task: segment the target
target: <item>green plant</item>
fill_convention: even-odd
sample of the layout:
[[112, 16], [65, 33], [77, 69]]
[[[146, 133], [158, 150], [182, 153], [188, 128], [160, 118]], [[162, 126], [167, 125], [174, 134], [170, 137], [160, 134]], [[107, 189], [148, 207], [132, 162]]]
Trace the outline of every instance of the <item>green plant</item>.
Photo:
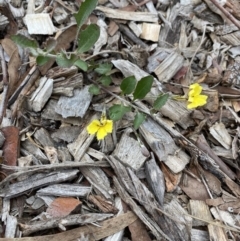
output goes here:
[[[49, 60], [54, 59], [60, 67], [67, 67], [76, 66], [83, 71], [94, 70], [97, 74], [99, 76], [97, 82], [90, 87], [89, 90], [92, 94], [99, 94], [99, 83], [103, 86], [108, 86], [112, 83], [111, 74], [114, 72], [112, 63], [93, 64], [89, 64], [82, 59], [83, 54], [92, 48], [100, 36], [100, 28], [95, 24], [91, 24], [87, 26], [83, 25], [97, 5], [97, 0], [85, 0], [81, 5], [78, 12], [74, 15], [77, 25], [77, 32], [73, 50], [73, 52], [59, 51], [55, 50], [57, 43], [57, 41], [52, 38], [48, 39], [44, 49], [40, 48], [37, 41], [19, 34], [11, 37], [13, 41], [20, 46], [29, 49], [31, 54], [36, 57], [36, 61], [39, 66], [46, 64]], [[152, 76], [146, 76], [137, 82], [134, 76], [124, 78], [120, 86], [123, 97], [129, 95], [133, 96], [130, 106], [123, 101], [121, 104], [111, 106], [109, 109], [109, 116], [112, 121], [119, 121], [127, 112], [131, 111], [133, 106], [137, 110], [133, 124], [134, 128], [136, 129], [141, 125], [145, 118], [145, 114], [139, 111], [134, 105], [134, 101], [138, 99], [143, 99], [150, 91], [154, 80]], [[167, 93], [158, 97], [154, 103], [153, 109], [159, 110], [166, 102], [169, 96]], [[77, 42], [77, 47], [75, 47]]]

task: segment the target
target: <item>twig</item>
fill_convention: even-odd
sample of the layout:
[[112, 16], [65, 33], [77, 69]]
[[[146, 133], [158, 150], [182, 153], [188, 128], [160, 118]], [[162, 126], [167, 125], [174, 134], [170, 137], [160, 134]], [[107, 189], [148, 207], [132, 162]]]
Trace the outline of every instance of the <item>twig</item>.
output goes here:
[[218, 0], [210, 0], [218, 9], [222, 11], [225, 16], [234, 24], [240, 29], [240, 24], [227, 10], [216, 1]]
[[0, 125], [2, 122], [2, 120], [6, 110], [6, 105], [8, 97], [9, 81], [8, 83], [7, 74], [7, 70], [6, 63], [4, 59], [4, 55], [2, 46], [0, 44], [0, 54], [1, 62], [3, 77], [3, 87], [2, 100], [0, 106]]

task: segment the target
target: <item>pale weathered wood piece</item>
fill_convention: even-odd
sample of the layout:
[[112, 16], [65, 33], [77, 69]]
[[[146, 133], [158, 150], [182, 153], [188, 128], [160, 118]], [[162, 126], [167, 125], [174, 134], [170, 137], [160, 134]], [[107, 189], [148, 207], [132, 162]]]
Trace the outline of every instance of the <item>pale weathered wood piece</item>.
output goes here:
[[190, 115], [192, 111], [187, 109], [186, 107], [186, 103], [182, 101], [176, 101], [169, 98], [165, 105], [158, 111], [164, 116], [167, 117], [172, 120], [178, 124], [183, 128], [186, 129], [191, 126], [194, 126], [195, 124], [195, 123], [191, 117]]
[[49, 133], [46, 129], [42, 128], [38, 129], [34, 134], [34, 137], [38, 142], [39, 143], [43, 146], [41, 147], [50, 146], [54, 146], [54, 143]]
[[85, 87], [80, 90], [81, 89], [78, 89], [74, 90], [74, 94], [73, 97], [71, 97], [61, 96], [55, 108], [55, 111], [63, 117], [65, 118], [70, 117], [83, 117], [85, 114], [91, 102], [92, 98], [92, 94], [90, 94], [89, 90], [89, 86], [85, 86]]
[[45, 13], [42, 13], [38, 14], [27, 14], [24, 19], [26, 23], [28, 29], [29, 35], [34, 34], [51, 35], [56, 32], [55, 28], [49, 15], [50, 14]]
[[168, 132], [159, 125], [153, 120], [151, 118], [147, 118], [144, 123], [140, 126], [140, 132], [152, 150], [157, 156], [159, 161], [163, 161], [174, 173], [177, 173], [183, 170], [190, 160], [190, 158], [182, 149], [177, 146], [172, 138]]
[[207, 241], [211, 240], [209, 238], [208, 232], [207, 231], [195, 229], [193, 228], [191, 231], [191, 241]]
[[183, 56], [181, 55], [176, 51], [175, 51], [168, 55], [164, 60], [154, 71], [154, 72], [157, 76], [159, 81], [162, 82], [167, 82], [176, 74], [179, 69], [183, 66], [184, 60]]
[[[89, 182], [93, 187], [93, 188], [97, 193], [102, 195], [107, 199], [113, 199], [114, 190], [111, 188], [109, 179], [108, 178], [101, 168], [97, 167], [81, 167], [80, 170], [83, 175]], [[86, 153], [83, 157], [82, 162], [90, 163], [94, 163], [94, 162]]]
[[126, 165], [131, 167], [135, 170], [137, 170], [142, 167], [147, 158], [147, 157], [142, 154], [141, 149], [139, 142], [132, 138], [128, 136], [129, 135], [125, 132], [122, 136], [113, 153], [112, 154], [112, 155], [117, 157]]
[[14, 183], [9, 185], [6, 189], [2, 189], [0, 192], [0, 196], [3, 197], [7, 198], [11, 198], [22, 195], [25, 191], [33, 190], [42, 186], [55, 183], [63, 182], [67, 180], [71, 180], [76, 177], [78, 172], [80, 172], [76, 169], [72, 169], [74, 170], [66, 170], [51, 172], [50, 174], [46, 175], [46, 173], [41, 173], [33, 175], [26, 179], [20, 182]]
[[116, 177], [114, 175], [113, 179], [114, 185], [119, 195], [124, 202], [130, 206], [130, 207], [139, 218], [151, 231], [155, 237], [159, 240], [163, 239], [161, 238], [163, 237], [167, 239], [165, 240], [171, 241], [163, 232], [154, 220], [147, 215], [139, 206], [125, 190], [121, 185]]
[[87, 214], [81, 214], [69, 215], [63, 218], [51, 218], [50, 220], [44, 221], [40, 221], [36, 222], [33, 224], [20, 224], [20, 225], [23, 230], [23, 235], [25, 236], [37, 231], [45, 230], [46, 229], [55, 228], [59, 226], [60, 224], [66, 227], [68, 226], [80, 224], [82, 225], [86, 224], [90, 224], [95, 222], [102, 221], [113, 216], [113, 214], [94, 213], [91, 213]]
[[151, 188], [151, 189], [155, 195], [158, 202], [162, 207], [163, 205], [164, 198], [165, 192], [165, 183], [164, 176], [161, 170], [158, 165], [157, 165], [153, 155], [152, 154], [152, 158], [148, 161], [145, 164], [145, 168], [146, 178], [148, 183]]
[[24, 147], [22, 148], [28, 151], [28, 153], [30, 153], [34, 156], [41, 161], [46, 162], [44, 163], [48, 162], [48, 158], [46, 156], [42, 151], [40, 148], [35, 145], [28, 139], [25, 139], [27, 140], [21, 142], [21, 146]]
[[[200, 219], [203, 219], [209, 221], [213, 221], [213, 219], [210, 212], [209, 208], [204, 201], [196, 200], [190, 200], [189, 203], [190, 214]], [[201, 220], [193, 219], [193, 225], [194, 227], [199, 226], [204, 226], [207, 224]]]
[[228, 132], [224, 124], [222, 122], [220, 123], [216, 123], [212, 126], [209, 129], [211, 134], [221, 145], [227, 149], [230, 149], [231, 147], [232, 142], [232, 138]]
[[59, 88], [54, 88], [52, 93], [53, 95], [57, 95], [71, 97], [73, 96], [73, 92], [74, 88], [72, 87], [57, 87]]
[[191, 217], [189, 217], [188, 213], [180, 204], [177, 198], [175, 196], [171, 201], [165, 204], [164, 205], [164, 211], [168, 214], [172, 216], [176, 220], [174, 220], [177, 227], [180, 231], [184, 238], [183, 240], [190, 240], [192, 225], [193, 218]]
[[142, 32], [140, 36], [140, 38], [147, 40], [153, 41], [154, 42], [158, 42], [159, 36], [161, 25], [157, 24], [155, 24], [143, 23], [142, 26]]
[[40, 83], [38, 87], [33, 94], [30, 100], [31, 106], [35, 112], [37, 112], [41, 111], [44, 106], [50, 97], [52, 93], [53, 87], [53, 80], [46, 77], [42, 77], [40, 80]]
[[51, 136], [54, 140], [58, 142], [63, 140], [64, 141], [68, 143], [70, 143], [74, 141], [77, 138], [81, 131], [81, 128], [78, 126], [72, 126], [68, 125], [70, 126], [65, 126], [61, 127], [51, 134]]
[[117, 9], [114, 9], [102, 6], [97, 6], [96, 9], [97, 10], [104, 12], [104, 15], [105, 13], [106, 17], [116, 19], [129, 20], [147, 22], [158, 22], [158, 14], [154, 13], [144, 12], [133, 12], [125, 11]]
[[2, 132], [0, 130], [0, 147], [2, 147], [5, 141], [5, 138]]
[[7, 238], [13, 238], [15, 237], [15, 233], [17, 228], [17, 218], [13, 216], [8, 214], [7, 217], [7, 221], [5, 225], [6, 225], [5, 234], [4, 236]]
[[96, 158], [97, 160], [101, 161], [105, 159], [105, 154], [104, 154], [101, 152], [94, 149], [90, 147], [87, 149], [87, 154], [92, 157]]
[[0, 30], [3, 31], [8, 24], [9, 22], [7, 17], [3, 15], [0, 14]]
[[91, 192], [92, 188], [93, 187], [88, 186], [84, 186], [79, 184], [57, 184], [53, 185], [49, 185], [48, 187], [44, 188], [41, 189], [37, 191], [37, 195], [48, 195], [61, 196], [65, 196], [70, 197], [68, 196], [77, 197], [85, 197]]
[[[208, 226], [209, 236], [210, 240], [213, 241], [227, 241], [229, 240], [226, 235], [226, 233], [225, 233], [223, 228], [217, 226], [212, 224], [209, 224]], [[220, 222], [216, 222], [219, 223], [220, 225]]]

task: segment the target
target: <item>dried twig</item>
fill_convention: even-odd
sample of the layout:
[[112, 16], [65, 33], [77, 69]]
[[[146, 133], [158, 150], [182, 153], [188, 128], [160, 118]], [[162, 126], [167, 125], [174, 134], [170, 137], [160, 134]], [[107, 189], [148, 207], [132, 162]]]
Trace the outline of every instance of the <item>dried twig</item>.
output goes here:
[[9, 83], [7, 77], [7, 70], [6, 63], [4, 59], [4, 55], [2, 46], [0, 44], [0, 54], [1, 62], [3, 77], [3, 87], [2, 100], [0, 106], [0, 125], [2, 122], [2, 120], [6, 110], [6, 106], [8, 95]]

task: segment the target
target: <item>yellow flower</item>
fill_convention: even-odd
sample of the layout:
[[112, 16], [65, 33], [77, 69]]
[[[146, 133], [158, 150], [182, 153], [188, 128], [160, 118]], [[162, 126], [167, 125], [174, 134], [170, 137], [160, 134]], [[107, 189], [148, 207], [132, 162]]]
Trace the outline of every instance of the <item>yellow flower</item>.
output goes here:
[[113, 121], [111, 120], [107, 120], [105, 115], [102, 115], [101, 119], [99, 120], [94, 120], [87, 126], [87, 130], [89, 134], [96, 134], [97, 132], [97, 139], [100, 140], [104, 139], [107, 135], [108, 133], [112, 133], [113, 127]]
[[197, 83], [190, 85], [189, 90], [190, 88], [190, 90], [188, 94], [188, 100], [189, 104], [187, 106], [188, 109], [191, 109], [196, 108], [196, 107], [205, 105], [207, 102], [207, 98], [209, 97], [205, 95], [201, 95], [202, 87]]

